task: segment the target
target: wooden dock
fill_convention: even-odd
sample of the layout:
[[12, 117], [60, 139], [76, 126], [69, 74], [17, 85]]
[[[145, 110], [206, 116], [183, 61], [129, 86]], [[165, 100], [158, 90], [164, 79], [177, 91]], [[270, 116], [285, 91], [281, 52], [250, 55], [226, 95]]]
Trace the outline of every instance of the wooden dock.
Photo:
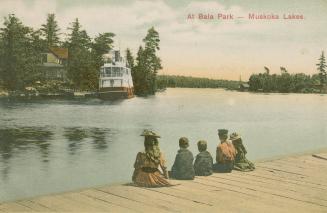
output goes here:
[[60, 194], [50, 195], [0, 204], [0, 212], [115, 212], [240, 212], [244, 213], [249, 212], [286, 212], [327, 212], [327, 152], [322, 154], [295, 156], [283, 158], [256, 163], [257, 170], [245, 173], [234, 171], [229, 174], [217, 174], [207, 177], [196, 177], [194, 181], [171, 181], [181, 185], [165, 188], [141, 188], [128, 185], [113, 185]]

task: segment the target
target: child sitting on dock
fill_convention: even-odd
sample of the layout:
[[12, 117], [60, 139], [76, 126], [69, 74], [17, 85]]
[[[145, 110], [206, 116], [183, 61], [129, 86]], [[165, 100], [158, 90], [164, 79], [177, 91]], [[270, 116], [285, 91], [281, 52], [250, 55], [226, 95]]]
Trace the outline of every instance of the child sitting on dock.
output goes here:
[[230, 135], [230, 139], [232, 142], [237, 152], [235, 159], [234, 165], [234, 169], [236, 170], [243, 171], [253, 171], [255, 168], [254, 164], [248, 160], [247, 159], [245, 155], [247, 154], [247, 151], [243, 144], [241, 136], [237, 133], [236, 134], [235, 132]]
[[193, 166], [193, 156], [192, 152], [187, 149], [189, 145], [189, 140], [185, 137], [183, 137], [179, 139], [179, 145], [180, 149], [179, 149], [175, 159], [175, 161], [172, 167], [171, 173], [171, 177], [175, 179], [184, 180], [193, 180], [195, 175], [195, 172]]
[[[144, 130], [144, 132], [140, 135], [145, 137], [144, 140], [145, 152], [139, 152], [137, 155], [136, 160], [134, 164], [134, 168], [135, 168], [132, 179], [135, 184], [142, 187], [156, 187], [173, 186], [165, 179], [168, 179], [168, 173], [166, 169], [165, 162], [163, 155], [160, 150], [157, 138], [160, 138], [160, 136], [153, 132], [148, 130]], [[163, 175], [158, 168], [159, 166], [163, 172]]]
[[212, 170], [213, 164], [213, 159], [210, 153], [210, 152], [207, 151], [207, 142], [203, 140], [200, 140], [197, 144], [199, 152], [200, 152], [196, 157], [194, 164], [195, 175], [198, 176], [208, 176], [212, 174], [213, 172], [213, 168]]
[[218, 135], [221, 142], [217, 147], [216, 154], [216, 162], [213, 167], [213, 168], [215, 172], [224, 173], [229, 173], [232, 171], [236, 154], [236, 151], [232, 143], [228, 138], [228, 130], [224, 129], [219, 129], [218, 131]]

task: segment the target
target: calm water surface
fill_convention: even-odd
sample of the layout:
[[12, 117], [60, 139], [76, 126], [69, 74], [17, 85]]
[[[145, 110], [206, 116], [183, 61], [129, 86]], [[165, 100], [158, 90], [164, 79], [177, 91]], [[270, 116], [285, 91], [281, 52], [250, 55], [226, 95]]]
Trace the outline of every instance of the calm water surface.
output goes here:
[[136, 153], [143, 149], [143, 138], [139, 136], [143, 129], [148, 128], [155, 130], [161, 135], [160, 146], [168, 161], [168, 168], [172, 165], [178, 146], [178, 137], [187, 136], [190, 140], [190, 150], [197, 154], [196, 142], [201, 139], [208, 140], [208, 150], [214, 154], [215, 148], [218, 143], [217, 128], [226, 128], [232, 131], [237, 131], [242, 135], [249, 152], [248, 158], [254, 160], [327, 147], [327, 96], [316, 94], [259, 94], [243, 93], [213, 89], [168, 89], [167, 91], [148, 98], [136, 98], [115, 102], [108, 102], [97, 100], [68, 101], [10, 102], [0, 99], [0, 201], [10, 200], [89, 187], [130, 181]]

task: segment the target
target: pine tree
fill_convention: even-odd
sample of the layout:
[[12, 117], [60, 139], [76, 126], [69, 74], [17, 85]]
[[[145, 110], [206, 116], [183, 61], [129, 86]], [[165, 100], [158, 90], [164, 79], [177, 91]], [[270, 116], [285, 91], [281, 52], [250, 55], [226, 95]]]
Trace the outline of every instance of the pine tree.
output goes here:
[[106, 53], [107, 53], [112, 49], [113, 39], [113, 38], [115, 35], [114, 33], [106, 32], [108, 33], [99, 34], [96, 38], [95, 36], [94, 41], [92, 45], [92, 49], [97, 55], [101, 56]]
[[159, 57], [157, 57], [156, 52], [160, 49], [159, 46], [160, 39], [159, 38], [159, 34], [153, 27], [149, 29], [147, 34], [143, 41], [145, 43], [144, 48], [141, 45], [138, 51], [136, 61], [136, 65], [133, 71], [133, 81], [136, 94], [141, 95], [155, 94], [156, 90], [156, 79], [158, 70], [162, 68], [161, 61]]
[[31, 28], [24, 26], [20, 20], [13, 14], [12, 14], [5, 18], [4, 24], [4, 28], [0, 28], [0, 43], [1, 47], [0, 56], [0, 75], [4, 83], [4, 86], [9, 90], [23, 90], [26, 86], [31, 84], [40, 77], [40, 69], [38, 69], [38, 65], [40, 62], [40, 49], [42, 45], [39, 36], [39, 32], [33, 32]]
[[90, 50], [91, 44], [91, 38], [87, 35], [86, 31], [81, 29], [81, 26], [78, 19], [75, 20], [68, 29], [72, 32], [69, 33], [68, 39], [64, 45], [69, 48], [68, 69], [68, 76], [72, 81], [76, 89], [97, 89], [97, 72], [94, 61], [91, 54]]
[[322, 51], [322, 53], [319, 59], [319, 63], [317, 64], [315, 65], [317, 65], [317, 69], [319, 73], [320, 85], [322, 86], [326, 84], [326, 67], [327, 67], [325, 58], [324, 53], [324, 51]]
[[66, 43], [66, 46], [73, 49], [75, 48], [78, 49], [84, 49], [88, 50], [91, 46], [91, 40], [86, 31], [81, 29], [83, 28], [82, 27], [79, 22], [78, 18], [77, 18], [71, 23], [71, 27], [70, 27], [67, 29], [71, 31], [68, 35], [68, 39]]
[[156, 88], [156, 80], [157, 74], [159, 69], [162, 69], [161, 62], [161, 60], [156, 54], [157, 51], [160, 50], [159, 45], [160, 40], [159, 37], [159, 33], [153, 28], [155, 27], [151, 27], [148, 31], [148, 32], [146, 36], [143, 40], [145, 43], [145, 47], [144, 52], [146, 60], [146, 64], [148, 69], [146, 74], [148, 85], [149, 90], [148, 93], [151, 94], [155, 94]]
[[130, 67], [133, 72], [134, 64], [134, 58], [132, 54], [132, 53], [128, 47], [126, 50], [126, 59], [128, 67]]
[[113, 45], [113, 38], [115, 35], [115, 34], [107, 32], [107, 33], [100, 34], [96, 37], [95, 37], [93, 42], [92, 43], [92, 52], [94, 60], [96, 64], [96, 69], [99, 70], [102, 65], [103, 65], [104, 61], [102, 56], [107, 53], [112, 49]]
[[60, 30], [58, 26], [57, 22], [55, 19], [55, 14], [48, 14], [46, 24], [43, 24], [41, 30], [44, 36], [48, 47], [57, 46], [58, 46], [59, 42], [59, 33], [58, 33]]
[[139, 95], [146, 95], [148, 90], [148, 85], [146, 79], [146, 74], [147, 72], [145, 56], [143, 47], [141, 46], [140, 46], [137, 53], [136, 61], [137, 65], [134, 68], [134, 69], [132, 73], [134, 88], [136, 94]]

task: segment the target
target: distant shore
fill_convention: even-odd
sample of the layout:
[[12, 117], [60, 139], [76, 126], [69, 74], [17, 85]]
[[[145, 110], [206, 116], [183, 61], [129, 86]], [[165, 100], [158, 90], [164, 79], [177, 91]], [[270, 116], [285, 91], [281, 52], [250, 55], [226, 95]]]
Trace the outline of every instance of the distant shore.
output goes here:
[[[49, 93], [29, 93], [22, 91], [16, 91], [11, 93], [3, 90], [0, 90], [0, 97], [1, 99], [5, 98], [9, 98], [21, 100], [26, 100], [59, 99], [65, 99], [96, 98], [94, 94], [98, 93], [96, 91], [90, 92], [92, 91], [81, 91], [75, 92], [65, 93], [61, 91], [57, 91]], [[168, 87], [164, 88], [161, 88], [157, 90], [157, 94], [163, 92], [167, 89], [181, 88], [190, 89], [223, 89], [229, 91], [246, 92], [256, 94], [327, 94], [326, 92], [279, 92], [271, 91], [273, 92], [254, 91], [237, 89], [233, 88], [213, 87]], [[142, 97], [144, 96], [139, 96]]]

